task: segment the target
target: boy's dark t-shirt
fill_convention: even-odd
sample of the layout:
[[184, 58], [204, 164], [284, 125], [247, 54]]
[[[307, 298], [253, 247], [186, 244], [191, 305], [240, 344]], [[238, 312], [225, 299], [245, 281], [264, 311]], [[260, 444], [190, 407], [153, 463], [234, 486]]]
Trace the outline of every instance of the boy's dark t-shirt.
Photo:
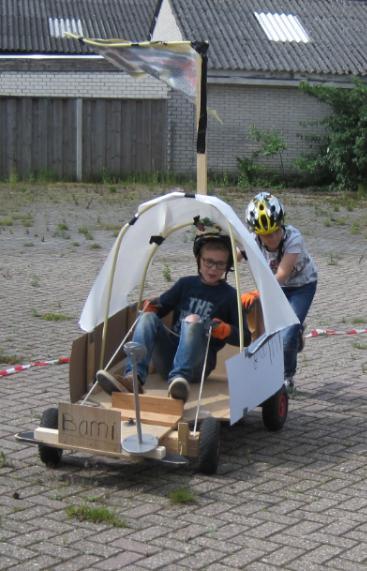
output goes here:
[[[204, 283], [199, 276], [188, 276], [179, 279], [173, 286], [159, 297], [160, 308], [158, 314], [159, 317], [163, 317], [173, 310], [173, 324], [172, 329], [176, 334], [180, 334], [181, 322], [187, 315], [196, 314], [200, 316], [202, 321], [207, 324], [209, 329], [210, 322], [213, 318], [217, 318], [231, 325], [232, 329], [231, 335], [223, 341], [218, 339], [212, 338], [211, 343], [212, 348], [216, 351], [220, 349], [227, 343], [234, 345], [239, 345], [238, 315], [236, 290], [225, 281], [222, 280], [216, 285], [211, 286]], [[243, 314], [244, 332], [244, 342], [247, 346], [250, 341], [250, 334], [247, 328], [247, 324], [245, 316]]]

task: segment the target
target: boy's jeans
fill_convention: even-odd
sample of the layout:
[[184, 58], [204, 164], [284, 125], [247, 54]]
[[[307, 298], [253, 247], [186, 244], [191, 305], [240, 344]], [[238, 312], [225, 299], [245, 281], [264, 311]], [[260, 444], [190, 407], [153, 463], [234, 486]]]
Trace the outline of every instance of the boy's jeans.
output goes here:
[[300, 322], [300, 324], [294, 325], [289, 327], [282, 332], [283, 339], [284, 359], [284, 374], [285, 378], [290, 378], [295, 375], [297, 366], [298, 336], [300, 330], [302, 327], [314, 297], [317, 285], [317, 282], [313, 282], [303, 286], [297, 287], [282, 287], [283, 291]]
[[[194, 323], [182, 321], [180, 336], [175, 335], [168, 331], [159, 317], [155, 313], [147, 312], [141, 314], [133, 336], [133, 341], [142, 344], [146, 349], [146, 357], [141, 361], [137, 363], [137, 372], [143, 384], [146, 380], [149, 364], [152, 358], [158, 372], [170, 382], [175, 376], [182, 376], [190, 382], [196, 382], [200, 381], [207, 343], [207, 333], [202, 322]], [[215, 352], [209, 348], [206, 370], [206, 377], [215, 368], [216, 359]], [[125, 373], [129, 373], [133, 369], [129, 360]]]

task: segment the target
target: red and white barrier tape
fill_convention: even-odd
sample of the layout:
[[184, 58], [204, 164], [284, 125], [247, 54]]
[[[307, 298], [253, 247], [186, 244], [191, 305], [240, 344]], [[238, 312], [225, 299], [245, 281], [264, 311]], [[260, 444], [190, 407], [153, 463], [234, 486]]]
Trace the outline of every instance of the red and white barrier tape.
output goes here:
[[317, 328], [312, 330], [304, 336], [307, 338], [311, 338], [321, 336], [327, 336], [344, 335], [348, 335], [367, 334], [367, 328], [361, 329], [350, 329], [345, 331], [328, 328], [326, 329], [321, 329]]
[[0, 370], [0, 377], [4, 377], [10, 375], [26, 370], [32, 367], [42, 367], [50, 365], [59, 364], [66, 364], [70, 362], [70, 357], [59, 357], [61, 358], [45, 361], [39, 361], [31, 362], [27, 364], [15, 365], [7, 369]]
[[[0, 370], [0, 377], [5, 377], [28, 369], [34, 367], [42, 367], [50, 365], [65, 364], [70, 363], [70, 357], [60, 357], [56, 359], [45, 361], [41, 361], [31, 362], [27, 364], [15, 365], [7, 369]], [[305, 338], [313, 338], [321, 336], [350, 335], [367, 334], [367, 328], [361, 329], [351, 329], [344, 331], [330, 328], [324, 329], [316, 328], [309, 331], [305, 336]]]

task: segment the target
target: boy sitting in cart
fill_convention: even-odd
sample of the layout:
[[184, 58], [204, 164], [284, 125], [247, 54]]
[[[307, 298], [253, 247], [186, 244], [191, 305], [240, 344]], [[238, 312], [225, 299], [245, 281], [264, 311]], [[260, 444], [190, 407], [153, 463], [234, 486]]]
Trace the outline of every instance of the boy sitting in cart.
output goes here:
[[[190, 383], [199, 382], [204, 368], [206, 378], [216, 366], [217, 352], [227, 343], [239, 346], [239, 325], [236, 290], [226, 282], [227, 276], [233, 265], [231, 242], [229, 236], [224, 234], [219, 226], [207, 219], [201, 220], [197, 217], [194, 221], [197, 231], [193, 247], [199, 274], [180, 278], [173, 286], [158, 297], [144, 303], [143, 309], [133, 335], [133, 341], [145, 347], [145, 356], [136, 362], [140, 393], [142, 391], [148, 375], [150, 361], [152, 360], [157, 371], [164, 378], [168, 380], [168, 396], [187, 402], [190, 390]], [[110, 394], [114, 391], [133, 391], [132, 363], [129, 359], [123, 376], [113, 376], [103, 369], [97, 373], [97, 380], [104, 391]], [[244, 345], [250, 345], [251, 337], [244, 313], [243, 317], [244, 331]], [[161, 319], [173, 311], [172, 329], [168, 329]], [[208, 346], [208, 335], [211, 336]]]

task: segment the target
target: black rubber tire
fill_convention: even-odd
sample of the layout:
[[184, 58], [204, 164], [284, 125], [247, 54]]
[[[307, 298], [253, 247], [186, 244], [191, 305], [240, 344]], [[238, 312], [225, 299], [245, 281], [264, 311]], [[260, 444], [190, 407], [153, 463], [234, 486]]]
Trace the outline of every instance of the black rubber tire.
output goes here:
[[[57, 467], [61, 460], [62, 455], [63, 451], [61, 448], [56, 448], [48, 446], [43, 444], [39, 444], [38, 447], [40, 460], [49, 467]], [[58, 428], [58, 408], [49, 408], [44, 411], [42, 415], [40, 423], [40, 427], [56, 429]]]
[[216, 419], [212, 417], [208, 417], [203, 420], [200, 426], [199, 456], [198, 459], [198, 471], [204, 474], [209, 475], [215, 474], [219, 463], [220, 441], [220, 422]]
[[282, 428], [287, 418], [288, 408], [288, 394], [285, 385], [271, 397], [262, 404], [262, 416], [265, 427], [270, 431], [277, 431]]

